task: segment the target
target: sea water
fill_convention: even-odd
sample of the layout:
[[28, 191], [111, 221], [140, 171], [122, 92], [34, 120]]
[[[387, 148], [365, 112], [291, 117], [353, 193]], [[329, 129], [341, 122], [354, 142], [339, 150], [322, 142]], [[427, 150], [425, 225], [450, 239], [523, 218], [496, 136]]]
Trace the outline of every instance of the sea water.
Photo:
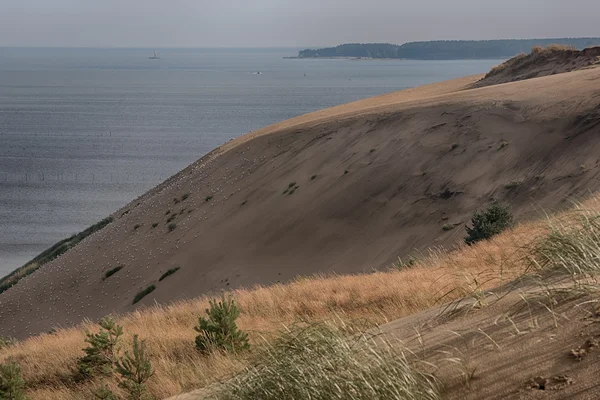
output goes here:
[[270, 124], [309, 112], [393, 91], [487, 71], [502, 60], [440, 61], [288, 59], [282, 57], [297, 55], [297, 49], [157, 49], [160, 59], [151, 60], [154, 49], [106, 49], [0, 48], [0, 277], [22, 265], [50, 245], [95, 223], [229, 139]]

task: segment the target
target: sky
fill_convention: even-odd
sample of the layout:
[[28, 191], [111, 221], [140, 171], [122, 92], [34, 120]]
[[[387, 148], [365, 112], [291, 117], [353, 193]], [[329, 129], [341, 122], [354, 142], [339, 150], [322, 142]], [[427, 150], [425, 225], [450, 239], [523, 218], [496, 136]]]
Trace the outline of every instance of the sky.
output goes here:
[[600, 10], [600, 0], [316, 0], [0, 0], [0, 46], [133, 47], [317, 47], [352, 42], [387, 42], [399, 44], [410, 41], [446, 39], [484, 39], [600, 36], [598, 17]]

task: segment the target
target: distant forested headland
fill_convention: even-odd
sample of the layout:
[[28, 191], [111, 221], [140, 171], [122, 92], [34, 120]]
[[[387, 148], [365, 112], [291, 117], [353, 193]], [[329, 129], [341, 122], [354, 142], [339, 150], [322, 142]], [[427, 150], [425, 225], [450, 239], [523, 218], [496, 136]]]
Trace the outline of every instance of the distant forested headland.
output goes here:
[[316, 49], [306, 49], [300, 51], [297, 58], [336, 58], [340, 57], [355, 58], [378, 58], [432, 60], [473, 59], [508, 58], [521, 53], [529, 53], [532, 47], [538, 45], [544, 47], [551, 44], [569, 45], [581, 49], [593, 46], [600, 46], [600, 38], [555, 38], [553, 39], [536, 39], [486, 40], [477, 41], [471, 40], [411, 42], [400, 45], [385, 43], [365, 43], [343, 44], [335, 47]]

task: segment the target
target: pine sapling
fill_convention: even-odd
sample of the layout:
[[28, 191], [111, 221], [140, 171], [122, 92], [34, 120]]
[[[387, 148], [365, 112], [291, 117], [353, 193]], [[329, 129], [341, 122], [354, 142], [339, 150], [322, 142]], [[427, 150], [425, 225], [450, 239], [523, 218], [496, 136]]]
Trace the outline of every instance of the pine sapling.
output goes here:
[[236, 321], [240, 314], [240, 309], [230, 295], [226, 298], [223, 293], [221, 301], [210, 300], [210, 308], [205, 311], [209, 318], [199, 317], [199, 325], [194, 328], [199, 334], [195, 339], [196, 347], [200, 352], [208, 352], [214, 349], [219, 349], [231, 352], [235, 352], [245, 350], [249, 348], [248, 338], [246, 333], [238, 329]]
[[111, 317], [105, 317], [99, 321], [100, 329], [99, 333], [95, 333], [87, 332], [85, 341], [90, 345], [83, 349], [85, 356], [78, 359], [77, 363], [80, 374], [85, 377], [90, 377], [96, 374], [111, 375], [113, 371], [113, 367], [118, 355], [120, 338], [123, 333], [123, 328]]
[[513, 221], [513, 217], [508, 208], [494, 202], [487, 210], [475, 213], [471, 220], [471, 227], [465, 226], [467, 236], [465, 239], [466, 244], [471, 245], [479, 241], [488, 239], [510, 227]]
[[151, 365], [144, 340], [140, 341], [138, 335], [134, 335], [133, 340], [132, 353], [125, 351], [125, 356], [120, 358], [116, 363], [116, 370], [121, 377], [120, 386], [129, 392], [129, 400], [143, 400], [152, 398], [147, 392], [145, 384], [153, 375], [154, 371]]
[[0, 399], [5, 400], [25, 400], [25, 382], [22, 377], [21, 372], [20, 365], [10, 358], [5, 364], [0, 364]]

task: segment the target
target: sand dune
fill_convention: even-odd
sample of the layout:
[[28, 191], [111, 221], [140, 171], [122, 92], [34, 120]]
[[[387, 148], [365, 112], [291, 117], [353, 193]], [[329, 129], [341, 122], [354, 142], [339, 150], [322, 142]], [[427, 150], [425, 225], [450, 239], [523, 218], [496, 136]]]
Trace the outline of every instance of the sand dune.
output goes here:
[[[600, 144], [596, 139], [600, 123], [600, 69], [587, 69], [524, 81], [473, 89], [468, 88], [482, 77], [476, 76], [381, 96], [306, 115], [259, 130], [224, 145], [114, 214], [115, 221], [0, 295], [0, 335], [22, 337], [116, 312], [127, 312], [156, 301], [162, 303], [233, 288], [291, 280], [297, 276], [318, 273], [351, 273], [390, 266], [394, 261], [438, 245], [451, 246], [462, 242], [463, 226], [474, 210], [497, 200], [510, 204], [518, 220], [539, 216], [543, 209], [554, 210], [600, 187]], [[133, 296], [153, 283], [157, 289], [132, 306]], [[159, 278], [169, 269], [179, 267], [179, 271], [159, 282]], [[119, 265], [124, 268], [105, 280], [105, 272]], [[451, 231], [441, 229], [446, 224], [456, 225]]]

